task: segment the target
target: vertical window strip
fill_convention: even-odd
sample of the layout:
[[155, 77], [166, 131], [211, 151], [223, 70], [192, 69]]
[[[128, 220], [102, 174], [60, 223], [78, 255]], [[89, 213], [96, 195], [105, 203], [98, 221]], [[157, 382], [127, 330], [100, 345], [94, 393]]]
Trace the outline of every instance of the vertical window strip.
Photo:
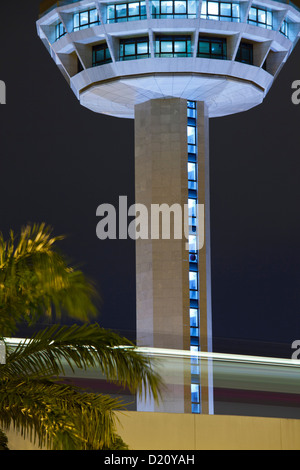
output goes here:
[[[190, 348], [191, 352], [199, 352], [199, 346], [199, 279], [197, 241], [197, 225], [198, 180], [197, 169], [197, 115], [196, 102], [192, 101], [187, 101], [187, 126], [188, 176], [188, 196], [189, 224], [190, 228], [189, 233], [189, 269], [190, 315]], [[199, 383], [200, 368], [198, 356], [191, 357], [191, 374], [192, 378], [191, 387], [191, 409], [192, 413], [201, 413], [201, 391]]]

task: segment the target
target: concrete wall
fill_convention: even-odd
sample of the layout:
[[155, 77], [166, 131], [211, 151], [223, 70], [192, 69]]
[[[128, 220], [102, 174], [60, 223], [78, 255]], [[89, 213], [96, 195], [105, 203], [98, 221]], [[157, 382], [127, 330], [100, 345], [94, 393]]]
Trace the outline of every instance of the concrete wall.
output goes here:
[[[235, 416], [202, 415], [147, 412], [125, 412], [118, 414], [119, 421], [118, 428], [119, 433], [132, 450], [270, 450], [300, 450], [300, 420]], [[19, 435], [12, 431], [8, 433], [10, 450], [38, 450], [38, 447], [25, 440]]]
[[131, 449], [140, 450], [300, 450], [300, 420], [296, 420], [272, 418], [264, 418], [237, 416], [230, 416], [160, 413], [127, 412], [119, 415], [120, 421], [118, 428], [119, 433]]

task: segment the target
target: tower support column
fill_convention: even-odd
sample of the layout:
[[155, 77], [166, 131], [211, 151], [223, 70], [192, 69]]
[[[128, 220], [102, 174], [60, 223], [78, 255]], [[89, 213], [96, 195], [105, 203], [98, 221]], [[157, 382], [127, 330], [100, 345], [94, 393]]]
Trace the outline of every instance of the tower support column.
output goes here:
[[[190, 294], [189, 273], [190, 269], [188, 241], [184, 232], [184, 214], [189, 200], [188, 171], [187, 101], [178, 98], [151, 100], [135, 106], [135, 180], [136, 204], [142, 204], [148, 211], [149, 238], [145, 239], [139, 237], [136, 241], [137, 334], [137, 342], [139, 346], [169, 349], [190, 350], [191, 341], [190, 332]], [[208, 328], [211, 328], [210, 315], [210, 278], [209, 219], [208, 156], [208, 117], [206, 116], [204, 103], [199, 103], [197, 126], [198, 154], [198, 204], [204, 204], [205, 212], [205, 236], [204, 247], [197, 253], [199, 277], [198, 289], [199, 335], [199, 348], [206, 351], [210, 348]], [[168, 391], [168, 411], [179, 412], [191, 412], [191, 366], [186, 360], [182, 366], [178, 366], [176, 384], [170, 384]], [[153, 238], [153, 213], [164, 206], [161, 219], [159, 238]], [[208, 375], [204, 373], [205, 379], [201, 386], [201, 399], [203, 403], [203, 412], [208, 409]], [[164, 218], [167, 214], [168, 207], [171, 222], [169, 239], [163, 239]], [[179, 205], [181, 209], [181, 220], [176, 219], [177, 211]], [[178, 224], [181, 224], [182, 236], [178, 239]]]

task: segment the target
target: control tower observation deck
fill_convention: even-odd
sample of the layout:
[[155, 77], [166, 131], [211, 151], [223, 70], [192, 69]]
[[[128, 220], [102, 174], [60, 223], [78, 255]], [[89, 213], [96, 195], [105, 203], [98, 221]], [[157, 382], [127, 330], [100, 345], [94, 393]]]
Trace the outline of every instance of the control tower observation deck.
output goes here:
[[[82, 106], [95, 112], [122, 118], [133, 118], [135, 122], [135, 201], [151, 209], [153, 204], [188, 206], [189, 220], [189, 237], [165, 239], [137, 238], [136, 243], [137, 331], [137, 344], [150, 347], [189, 350], [193, 352], [212, 350], [212, 317], [210, 257], [209, 174], [209, 119], [246, 111], [262, 102], [278, 73], [290, 55], [299, 37], [300, 25], [300, 10], [290, 2], [267, 0], [51, 0], [42, 2], [37, 27], [38, 34]], [[168, 398], [159, 409], [163, 411], [213, 413], [211, 372], [202, 368], [197, 359], [192, 360], [190, 371], [183, 370], [176, 384], [169, 387]], [[204, 243], [199, 247], [200, 224], [204, 225]], [[147, 409], [158, 409], [152, 404], [147, 404]], [[198, 213], [203, 206], [203, 214]]]

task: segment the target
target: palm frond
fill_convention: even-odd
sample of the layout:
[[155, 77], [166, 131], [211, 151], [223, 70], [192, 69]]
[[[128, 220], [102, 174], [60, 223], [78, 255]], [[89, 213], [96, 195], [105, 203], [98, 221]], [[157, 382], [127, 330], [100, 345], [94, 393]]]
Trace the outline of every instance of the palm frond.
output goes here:
[[63, 311], [73, 318], [79, 320], [86, 321], [94, 317], [97, 313], [96, 304], [98, 297], [96, 290], [92, 282], [86, 278], [80, 270], [68, 265], [66, 259], [56, 250], [56, 243], [64, 237], [52, 237], [52, 229], [44, 224], [23, 227], [18, 239], [12, 231], [9, 238], [6, 242], [0, 233], [0, 335], [9, 335], [13, 333], [18, 321], [24, 319], [29, 323], [33, 323], [42, 315], [55, 315], [59, 317]]
[[12, 378], [16, 376], [37, 376], [41, 375], [50, 376], [64, 374], [67, 365], [74, 371], [77, 368], [84, 369], [97, 367], [111, 381], [115, 381], [124, 387], [128, 387], [131, 392], [138, 392], [141, 397], [150, 395], [158, 402], [162, 388], [162, 379], [153, 367], [155, 363], [144, 355], [138, 352], [137, 348], [129, 340], [102, 328], [98, 324], [63, 326], [55, 325], [40, 331], [28, 341], [20, 343], [16, 349], [7, 348], [6, 364], [2, 366], [0, 371], [1, 377]]
[[1, 381], [0, 392], [0, 425], [3, 429], [7, 429], [13, 424], [14, 428], [24, 436], [29, 438], [32, 442], [38, 442], [38, 445], [56, 450], [73, 450], [92, 449], [96, 450], [112, 447], [117, 438], [115, 425], [116, 421], [115, 410], [123, 409], [121, 402], [108, 396], [89, 393], [83, 393], [67, 385], [47, 380], [29, 380], [21, 381], [16, 379], [7, 381]]

